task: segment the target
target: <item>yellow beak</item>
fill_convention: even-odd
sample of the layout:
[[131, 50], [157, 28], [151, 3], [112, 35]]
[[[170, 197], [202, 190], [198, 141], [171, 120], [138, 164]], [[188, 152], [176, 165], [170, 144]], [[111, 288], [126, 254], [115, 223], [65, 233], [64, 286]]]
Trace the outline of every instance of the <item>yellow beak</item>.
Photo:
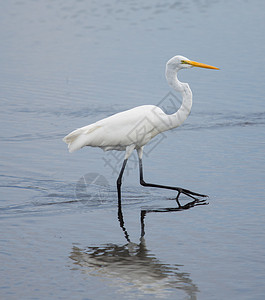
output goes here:
[[209, 65], [193, 61], [187, 60], [185, 60], [182, 62], [193, 66], [196, 67], [204, 68], [213, 69], [219, 70], [219, 68]]

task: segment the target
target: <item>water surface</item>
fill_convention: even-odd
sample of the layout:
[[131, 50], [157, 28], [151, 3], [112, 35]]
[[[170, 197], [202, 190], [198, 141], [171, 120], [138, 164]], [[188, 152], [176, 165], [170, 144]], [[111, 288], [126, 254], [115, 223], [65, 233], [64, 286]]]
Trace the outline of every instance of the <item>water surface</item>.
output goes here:
[[[264, 196], [265, 160], [264, 124], [265, 116], [263, 73], [265, 63], [264, 22], [264, 3], [260, 1], [177, 1], [114, 2], [102, 1], [36, 1], [23, 0], [3, 2], [0, 14], [0, 64], [0, 124], [1, 128], [0, 185], [1, 190], [0, 215], [1, 299], [113, 299], [264, 299], [265, 254], [264, 232], [265, 208]], [[164, 76], [165, 62], [178, 53], [193, 59], [220, 67], [220, 71], [194, 69], [182, 72], [179, 79], [190, 83], [194, 98], [192, 113], [182, 127], [157, 137], [145, 150], [144, 161], [146, 181], [180, 186], [209, 195], [208, 204], [177, 210], [173, 192], [141, 187], [139, 183], [136, 155], [132, 155], [125, 173], [122, 191], [122, 218], [117, 205], [116, 180], [124, 155], [118, 152], [105, 153], [98, 149], [83, 149], [73, 154], [68, 153], [62, 137], [74, 129], [88, 124], [122, 110], [144, 104], [155, 104], [168, 111], [179, 106], [179, 96], [169, 89]], [[181, 201], [184, 205], [190, 200], [181, 195]]]

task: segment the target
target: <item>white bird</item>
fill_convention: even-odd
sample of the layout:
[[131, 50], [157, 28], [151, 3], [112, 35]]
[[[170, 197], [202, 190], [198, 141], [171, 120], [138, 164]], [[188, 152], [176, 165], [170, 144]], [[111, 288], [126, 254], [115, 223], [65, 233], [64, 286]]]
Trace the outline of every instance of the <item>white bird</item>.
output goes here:
[[139, 106], [129, 110], [124, 111], [98, 121], [94, 123], [75, 130], [63, 138], [63, 141], [68, 144], [69, 152], [73, 152], [86, 146], [97, 147], [101, 148], [106, 151], [113, 150], [125, 151], [125, 156], [122, 167], [117, 180], [118, 199], [121, 200], [121, 186], [123, 173], [128, 159], [135, 148], [139, 157], [140, 185], [175, 190], [178, 192], [176, 199], [179, 206], [181, 206], [178, 200], [180, 192], [196, 200], [194, 196], [205, 197], [208, 196], [200, 194], [178, 187], [146, 183], [143, 178], [143, 170], [142, 163], [143, 149], [146, 144], [159, 133], [178, 127], [186, 120], [191, 110], [192, 104], [192, 92], [188, 84], [180, 82], [177, 77], [177, 72], [182, 69], [188, 69], [192, 67], [198, 67], [212, 69], [219, 69], [212, 66], [192, 61], [183, 56], [177, 55], [172, 58], [167, 62], [165, 75], [169, 85], [176, 91], [181, 93], [182, 97], [182, 104], [179, 109], [175, 113], [168, 115], [163, 112], [159, 107], [152, 105], [147, 105]]

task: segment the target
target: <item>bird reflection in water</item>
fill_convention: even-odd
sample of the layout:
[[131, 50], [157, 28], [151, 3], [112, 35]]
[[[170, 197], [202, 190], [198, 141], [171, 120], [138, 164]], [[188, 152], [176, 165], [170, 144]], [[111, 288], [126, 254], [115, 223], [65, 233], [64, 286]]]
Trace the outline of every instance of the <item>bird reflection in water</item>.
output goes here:
[[[141, 212], [141, 237], [144, 237], [145, 233], [145, 227], [144, 220], [147, 213], [156, 213], [169, 212], [173, 212], [185, 210], [189, 209], [196, 206], [207, 205], [208, 205], [208, 201], [207, 203], [206, 200], [201, 200], [195, 199], [197, 200], [192, 201], [180, 206], [172, 208], [173, 207], [167, 208], [148, 209], [142, 209]], [[120, 204], [119, 206], [119, 212], [121, 209]], [[122, 227], [122, 223], [120, 221], [120, 226]], [[122, 228], [123, 230], [124, 232], [124, 229]]]
[[141, 235], [139, 244], [131, 242], [129, 235], [125, 227], [121, 204], [121, 201], [118, 201], [118, 219], [127, 242], [125, 245], [107, 244], [96, 246], [91, 246], [84, 249], [74, 246], [70, 255], [70, 257], [78, 266], [82, 267], [83, 272], [93, 276], [98, 276], [105, 279], [109, 278], [112, 286], [116, 286], [120, 292], [128, 292], [139, 293], [143, 295], [151, 294], [157, 297], [166, 298], [172, 293], [177, 290], [184, 292], [189, 299], [197, 299], [198, 287], [192, 281], [189, 273], [180, 271], [181, 265], [171, 265], [160, 262], [147, 248], [144, 237], [145, 233], [145, 226], [144, 221], [147, 214], [153, 213], [179, 211], [184, 209], [188, 209], [200, 205], [208, 204], [204, 201], [193, 201], [181, 207], [175, 208], [167, 208], [144, 210], [141, 211]]

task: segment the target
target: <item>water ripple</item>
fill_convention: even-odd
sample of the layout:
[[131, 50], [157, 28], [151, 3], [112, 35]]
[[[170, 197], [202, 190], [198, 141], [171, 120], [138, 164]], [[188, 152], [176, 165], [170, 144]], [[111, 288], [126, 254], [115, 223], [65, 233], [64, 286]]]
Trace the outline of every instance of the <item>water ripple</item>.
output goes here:
[[[35, 215], [38, 214], [58, 214], [71, 211], [71, 212], [83, 210], [85, 211], [93, 209], [117, 209], [117, 195], [116, 186], [105, 186], [93, 184], [88, 185], [84, 192], [81, 192], [76, 189], [77, 185], [73, 183], [69, 183], [53, 180], [40, 180], [28, 177], [29, 178], [22, 178], [14, 176], [10, 176], [0, 175], [1, 183], [0, 188], [9, 190], [23, 190], [30, 191], [30, 195], [21, 205], [21, 198], [14, 198], [11, 205], [9, 199], [2, 200], [2, 204], [0, 207], [0, 217], [15, 217], [27, 214]], [[146, 191], [143, 193], [140, 187], [139, 188], [131, 187], [124, 187], [123, 192], [124, 199], [123, 202], [125, 206], [129, 205], [136, 206], [154, 200], [155, 196]], [[17, 193], [13, 192], [14, 196]], [[157, 193], [156, 197], [159, 197]]]

